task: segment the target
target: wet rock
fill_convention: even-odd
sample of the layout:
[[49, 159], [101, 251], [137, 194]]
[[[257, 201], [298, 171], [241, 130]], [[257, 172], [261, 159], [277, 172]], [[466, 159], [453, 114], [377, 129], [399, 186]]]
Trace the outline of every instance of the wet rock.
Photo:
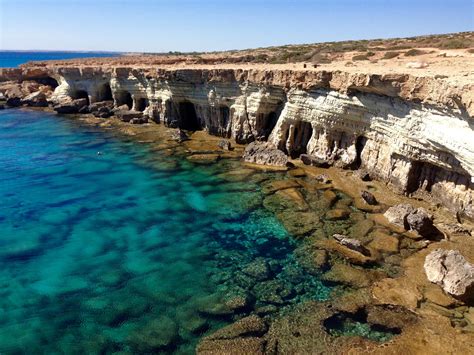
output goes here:
[[321, 159], [317, 157], [306, 154], [302, 154], [301, 153], [300, 158], [305, 165], [308, 165], [318, 167], [326, 168], [330, 167], [331, 164], [327, 161], [323, 159]]
[[277, 191], [276, 195], [292, 202], [297, 206], [296, 210], [301, 211], [305, 211], [309, 209], [309, 206], [300, 190], [301, 189], [293, 188], [288, 188], [290, 189], [285, 189]]
[[349, 238], [343, 235], [338, 234], [334, 234], [333, 237], [338, 243], [352, 250], [360, 253], [366, 256], [370, 256], [370, 252], [363, 245], [359, 240], [351, 238]]
[[337, 196], [333, 191], [329, 190], [325, 190], [322, 195], [323, 198], [327, 201], [328, 205], [328, 207], [331, 207], [337, 200]]
[[395, 329], [401, 330], [407, 326], [416, 323], [418, 318], [417, 318], [416, 314], [403, 307], [399, 306], [389, 305], [370, 305], [366, 307], [367, 317], [367, 322], [374, 325], [380, 326], [384, 328]]
[[297, 168], [289, 171], [288, 174], [293, 177], [302, 177], [306, 176], [306, 172], [303, 170], [305, 169]]
[[136, 118], [132, 118], [130, 121], [131, 124], [143, 124], [148, 123], [148, 118], [146, 117], [134, 117]]
[[365, 237], [372, 229], [374, 227], [374, 223], [372, 220], [366, 219], [362, 219], [357, 222], [350, 228], [350, 232], [349, 234], [357, 239], [361, 239]]
[[278, 280], [271, 280], [269, 281], [260, 282], [255, 285], [253, 289], [254, 294], [257, 301], [262, 302], [273, 304], [283, 304], [285, 303], [284, 299], [289, 298], [294, 293], [291, 286]]
[[341, 244], [334, 239], [332, 240], [328, 240], [316, 241], [315, 245], [320, 248], [338, 253], [339, 255], [347, 260], [351, 263], [357, 265], [367, 265], [371, 264], [375, 261], [374, 258], [365, 255], [359, 252], [349, 248]]
[[300, 188], [301, 186], [296, 180], [292, 179], [287, 179], [283, 180], [276, 180], [272, 181], [265, 185], [262, 189], [265, 194], [270, 194], [275, 192], [281, 190], [292, 188]]
[[23, 98], [21, 102], [22, 105], [26, 105], [34, 107], [47, 107], [48, 105], [46, 94], [40, 91], [38, 91], [30, 94]]
[[433, 217], [427, 213], [427, 211], [422, 208], [418, 208], [407, 216], [406, 219], [410, 230], [412, 230], [418, 233], [424, 237], [429, 237], [435, 234], [436, 230], [433, 225]]
[[189, 140], [189, 138], [186, 133], [182, 130], [180, 129], [174, 130], [171, 136], [171, 139], [178, 142], [179, 143]]
[[378, 203], [374, 195], [371, 193], [367, 191], [362, 191], [361, 194], [362, 199], [368, 204], [371, 205], [377, 205]]
[[218, 154], [194, 154], [192, 155], [187, 157], [187, 161], [188, 160], [194, 163], [207, 165], [212, 164], [218, 161], [220, 157]]
[[87, 107], [88, 103], [87, 99], [83, 98], [81, 99], [77, 99], [70, 102], [64, 103], [60, 103], [54, 106], [53, 108], [57, 113], [62, 114], [74, 114], [79, 112], [83, 107]]
[[384, 214], [385, 217], [389, 222], [407, 230], [409, 229], [409, 224], [408, 226], [407, 218], [409, 214], [415, 211], [415, 209], [412, 205], [408, 204], [400, 204], [389, 208]]
[[231, 142], [228, 140], [220, 140], [218, 143], [218, 147], [221, 149], [226, 150], [228, 151], [232, 149]]
[[20, 97], [9, 97], [6, 101], [6, 103], [5, 103], [7, 107], [20, 107], [22, 105], [22, 101]]
[[343, 220], [348, 218], [350, 214], [350, 211], [343, 209], [335, 209], [328, 211], [325, 216], [326, 219], [329, 220]]
[[268, 304], [263, 305], [258, 306], [255, 308], [255, 312], [260, 315], [266, 315], [277, 312], [278, 311], [278, 307], [274, 305]]
[[137, 118], [141, 118], [143, 117], [143, 113], [139, 111], [125, 110], [119, 110], [121, 111], [116, 111], [115, 114], [121, 121], [125, 122], [129, 122], [133, 119]]
[[335, 264], [331, 269], [322, 276], [322, 280], [327, 281], [339, 283], [355, 288], [361, 288], [370, 286], [374, 281], [384, 278], [387, 275], [382, 272], [376, 270], [362, 269], [358, 268], [345, 264]]
[[404, 306], [410, 309], [416, 309], [423, 298], [423, 296], [416, 285], [408, 282], [404, 279], [400, 278], [395, 279], [387, 278], [376, 282], [372, 289], [372, 296], [381, 304], [387, 304]]
[[165, 316], [162, 316], [153, 320], [131, 333], [128, 339], [134, 349], [142, 353], [146, 353], [156, 351], [162, 351], [171, 348], [178, 337], [178, 331], [176, 323], [170, 318]]
[[252, 142], [246, 147], [244, 152], [243, 159], [245, 162], [263, 165], [273, 166], [280, 167], [286, 167], [288, 162], [288, 158], [285, 153], [279, 150], [274, 146], [270, 143], [266, 142]]
[[264, 354], [265, 345], [265, 341], [263, 338], [255, 337], [242, 337], [244, 338], [226, 339], [219, 339], [209, 340], [205, 338], [199, 343], [196, 349], [196, 354], [208, 355], [216, 355], [227, 354], [231, 355], [250, 354]]
[[272, 275], [272, 274], [269, 267], [267, 262], [262, 258], [259, 259], [254, 261], [249, 264], [242, 269], [242, 272], [258, 281], [263, 281], [269, 279]]
[[285, 211], [277, 214], [277, 218], [281, 221], [285, 228], [292, 236], [297, 237], [301, 237], [309, 234], [316, 230], [320, 225], [320, 220], [317, 214], [312, 212]]
[[372, 234], [373, 240], [369, 243], [368, 248], [374, 249], [383, 253], [393, 254], [398, 253], [399, 249], [399, 239], [397, 238], [381, 232], [377, 231]]
[[249, 308], [250, 304], [251, 304], [250, 299], [247, 295], [237, 295], [239, 296], [234, 296], [225, 301], [225, 306], [232, 310], [234, 312], [236, 312], [244, 310], [248, 308]]
[[458, 250], [450, 250], [436, 249], [425, 258], [424, 267], [428, 280], [441, 286], [444, 291], [454, 297], [470, 302], [474, 301], [474, 265], [468, 262]]
[[113, 113], [109, 107], [104, 106], [95, 110], [93, 113], [95, 117], [104, 118], [112, 117]]
[[314, 179], [319, 182], [325, 184], [327, 184], [331, 182], [329, 175], [325, 174], [320, 174], [316, 176], [315, 175]]
[[230, 325], [218, 330], [212, 334], [205, 338], [208, 340], [215, 339], [230, 339], [239, 337], [250, 336], [248, 335], [256, 336], [260, 336], [264, 334], [268, 329], [266, 324], [263, 319], [256, 315], [252, 315], [241, 319]]
[[[89, 105], [89, 111], [92, 113], [99, 111], [99, 109], [103, 108], [107, 108], [110, 112], [111, 111], [113, 110], [114, 102], [112, 101], [99, 101], [101, 102], [96, 102]], [[128, 106], [126, 106], [126, 109], [128, 109]]]

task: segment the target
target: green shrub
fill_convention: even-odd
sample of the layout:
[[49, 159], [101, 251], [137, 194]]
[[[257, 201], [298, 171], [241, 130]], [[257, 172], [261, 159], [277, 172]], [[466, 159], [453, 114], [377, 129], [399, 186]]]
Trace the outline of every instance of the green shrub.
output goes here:
[[441, 43], [440, 48], [445, 49], [459, 49], [472, 47], [474, 41], [470, 40], [466, 40], [450, 39], [451, 40], [446, 40]]
[[408, 56], [416, 56], [426, 54], [426, 52], [421, 50], [415, 49], [411, 49], [404, 53], [406, 54], [403, 55]]
[[361, 55], [356, 55], [352, 57], [352, 60], [355, 61], [365, 60], [369, 60], [369, 57], [365, 54], [359, 54]]
[[387, 52], [386, 52], [382, 58], [383, 59], [391, 59], [396, 57], [400, 54], [399, 52], [389, 51]]

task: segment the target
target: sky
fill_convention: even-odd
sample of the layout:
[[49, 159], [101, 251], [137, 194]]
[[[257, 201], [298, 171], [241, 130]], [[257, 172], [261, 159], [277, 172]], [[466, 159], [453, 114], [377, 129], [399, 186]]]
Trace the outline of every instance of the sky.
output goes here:
[[384, 38], [446, 33], [474, 30], [474, 0], [226, 0], [0, 0], [0, 49], [21, 50], [72, 50], [146, 52], [191, 51], [206, 51], [253, 48], [277, 45], [311, 43], [340, 40]]

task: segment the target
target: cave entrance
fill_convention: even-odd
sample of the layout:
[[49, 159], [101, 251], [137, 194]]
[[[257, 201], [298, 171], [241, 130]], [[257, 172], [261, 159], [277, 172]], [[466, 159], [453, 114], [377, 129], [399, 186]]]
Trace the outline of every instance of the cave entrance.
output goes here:
[[53, 90], [54, 89], [59, 85], [56, 79], [53, 78], [49, 76], [45, 76], [47, 77], [42, 77], [31, 79], [38, 83], [44, 85], [50, 86]]
[[136, 101], [136, 105], [135, 110], [143, 112], [149, 105], [149, 100], [146, 98], [138, 98]]
[[262, 113], [257, 115], [256, 127], [257, 133], [257, 140], [267, 140], [276, 125], [278, 119], [278, 115], [277, 112], [273, 111], [271, 113], [265, 114]]
[[133, 106], [133, 101], [132, 97], [130, 93], [126, 91], [122, 91], [117, 93], [115, 98], [116, 100], [116, 105], [118, 106], [127, 105], [129, 110], [131, 110]]
[[113, 97], [111, 88], [109, 84], [108, 83], [104, 83], [106, 84], [101, 85], [97, 93], [97, 101], [113, 101]]
[[289, 150], [289, 154], [293, 159], [298, 158], [301, 154], [305, 154], [307, 151], [307, 146], [312, 136], [313, 130], [311, 123], [307, 122], [300, 121], [293, 126], [293, 133], [290, 127], [290, 133], [291, 135], [288, 150]]
[[179, 128], [187, 130], [200, 130], [201, 128], [200, 122], [197, 116], [194, 104], [188, 101], [183, 101], [185, 102], [180, 102], [178, 106], [179, 120], [178, 124]]
[[354, 168], [357, 169], [359, 169], [362, 164], [362, 152], [367, 142], [367, 138], [362, 136], [358, 136], [360, 137], [357, 137], [355, 147], [356, 145], [356, 159], [354, 164]]
[[82, 99], [86, 99], [87, 101], [87, 105], [91, 104], [90, 103], [89, 97], [87, 91], [83, 90], [74, 90], [71, 95], [71, 97], [73, 100]]

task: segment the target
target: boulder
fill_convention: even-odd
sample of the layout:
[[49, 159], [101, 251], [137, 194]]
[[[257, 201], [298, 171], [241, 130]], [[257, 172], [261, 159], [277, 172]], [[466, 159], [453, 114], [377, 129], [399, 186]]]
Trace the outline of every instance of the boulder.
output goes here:
[[309, 165], [317, 167], [327, 168], [331, 165], [330, 162], [327, 161], [320, 158], [315, 157], [307, 154], [302, 154], [301, 153], [300, 158], [305, 165]]
[[358, 252], [366, 256], [370, 256], [370, 254], [369, 250], [365, 248], [363, 244], [358, 240], [357, 239], [349, 238], [343, 235], [339, 234], [334, 234], [333, 237], [338, 243], [350, 249]]
[[87, 107], [88, 105], [87, 99], [83, 98], [81, 99], [77, 99], [70, 102], [60, 103], [54, 106], [53, 108], [57, 113], [62, 114], [73, 114], [77, 113], [81, 110], [84, 110], [84, 107]]
[[135, 117], [137, 118], [132, 118], [130, 121], [131, 124], [143, 124], [148, 123], [148, 118], [146, 117]]
[[182, 130], [180, 129], [176, 129], [172, 134], [171, 139], [176, 141], [180, 143], [184, 141], [189, 140], [189, 138], [186, 133]]
[[279, 150], [269, 142], [252, 142], [246, 147], [244, 152], [243, 159], [245, 162], [263, 165], [282, 167], [286, 167], [288, 162], [288, 158], [285, 153]]
[[143, 117], [143, 113], [138, 111], [126, 110], [119, 110], [121, 111], [116, 111], [115, 114], [121, 121], [126, 122], [130, 122], [132, 119], [137, 118], [141, 118]]
[[22, 101], [20, 97], [9, 97], [6, 101], [6, 106], [11, 107], [17, 107], [21, 106], [22, 102]]
[[474, 265], [468, 262], [458, 250], [450, 250], [436, 249], [425, 257], [424, 267], [428, 280], [441, 286], [444, 291], [456, 298], [469, 302], [474, 301]]
[[[99, 109], [104, 108], [111, 110], [113, 109], [114, 103], [113, 101], [99, 101], [101, 102], [96, 102], [89, 105], [89, 111], [93, 113], [94, 112], [99, 111]], [[125, 110], [128, 110], [128, 106], [126, 106]]]
[[42, 92], [41, 91], [37, 91], [24, 97], [21, 102], [22, 105], [26, 105], [34, 107], [47, 107], [48, 105], [47, 99], [46, 95]]
[[377, 205], [378, 202], [373, 194], [367, 191], [362, 191], [361, 194], [362, 199], [368, 204], [371, 205]]
[[384, 214], [384, 215], [390, 223], [397, 225], [397, 226], [406, 229], [410, 229], [407, 220], [407, 216], [415, 210], [415, 208], [409, 204], [400, 204], [389, 208]]
[[422, 208], [418, 208], [407, 216], [407, 222], [410, 230], [418, 232], [421, 236], [428, 237], [434, 234], [436, 230], [433, 224], [433, 217], [429, 214], [428, 214], [426, 210]]
[[232, 149], [231, 142], [227, 140], [220, 140], [218, 144], [218, 147], [224, 150], [230, 150]]

